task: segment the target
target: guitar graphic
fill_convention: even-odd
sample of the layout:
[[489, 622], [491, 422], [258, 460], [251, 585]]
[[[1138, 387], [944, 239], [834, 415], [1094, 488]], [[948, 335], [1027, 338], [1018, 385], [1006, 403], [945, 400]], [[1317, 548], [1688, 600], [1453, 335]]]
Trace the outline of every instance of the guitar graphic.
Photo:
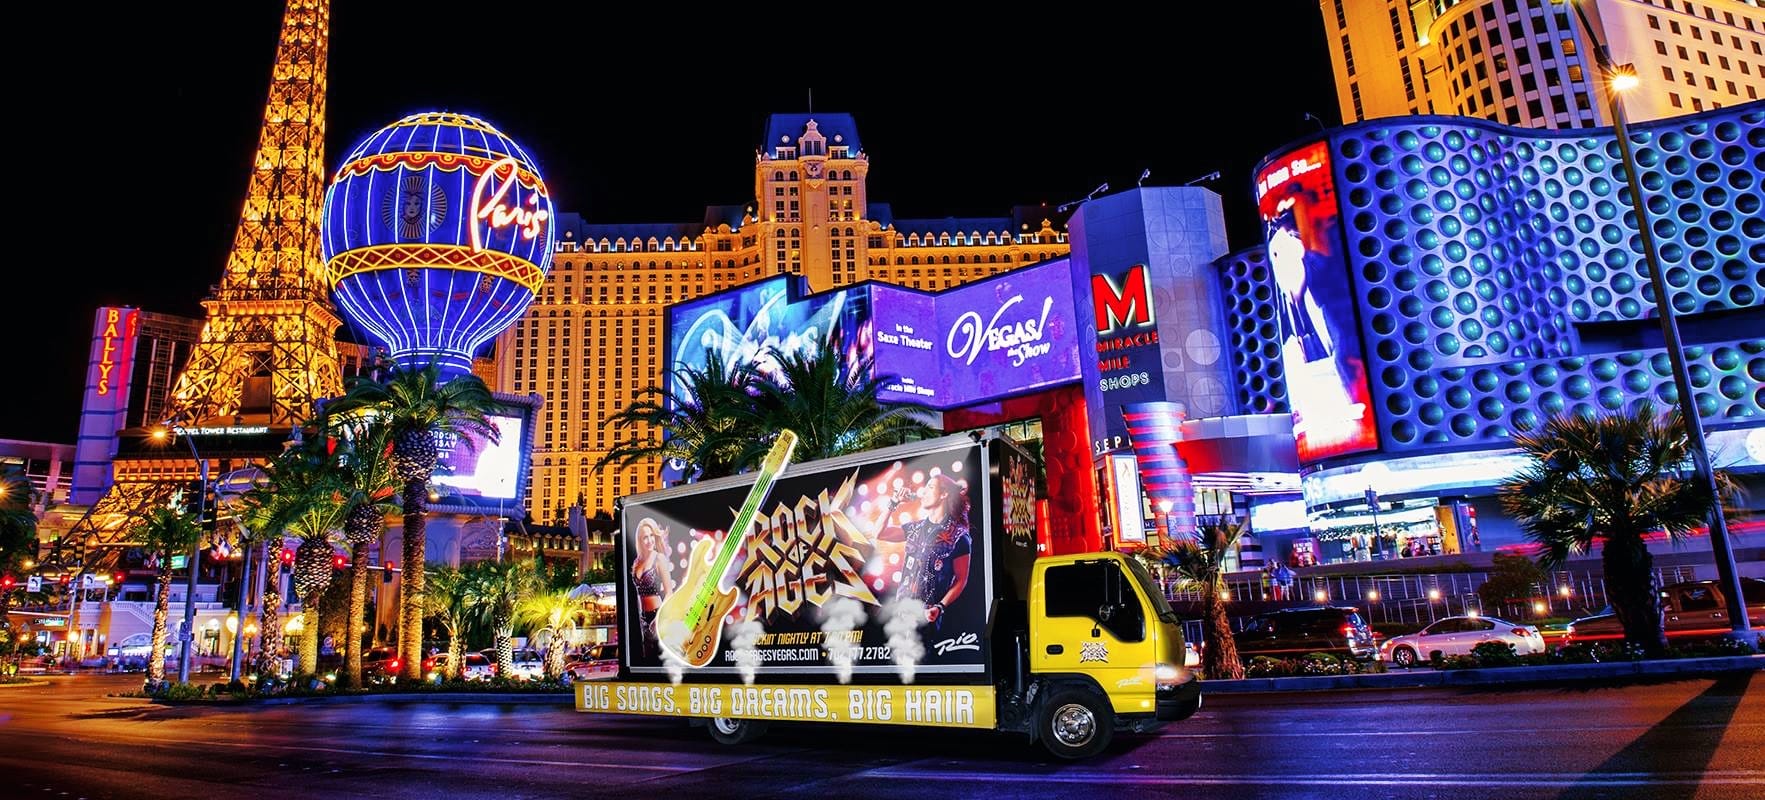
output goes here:
[[737, 589], [722, 589], [722, 583], [736, 554], [745, 542], [760, 505], [790, 460], [798, 438], [792, 431], [783, 430], [764, 458], [757, 477], [713, 561], [709, 556], [713, 543], [709, 536], [694, 543], [688, 562], [688, 570], [680, 585], [681, 589], [668, 596], [657, 609], [656, 624], [658, 641], [665, 652], [691, 667], [704, 667], [711, 662], [720, 644], [724, 619], [737, 601]]

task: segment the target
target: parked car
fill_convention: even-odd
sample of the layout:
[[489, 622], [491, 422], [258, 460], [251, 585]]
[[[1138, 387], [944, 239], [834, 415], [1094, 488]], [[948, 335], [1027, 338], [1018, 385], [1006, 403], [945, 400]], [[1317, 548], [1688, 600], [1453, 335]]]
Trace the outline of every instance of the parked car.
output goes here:
[[1444, 656], [1467, 655], [1479, 644], [1492, 641], [1509, 643], [1519, 655], [1541, 654], [1546, 651], [1543, 638], [1535, 628], [1516, 624], [1492, 617], [1472, 616], [1454, 616], [1437, 620], [1416, 633], [1397, 636], [1385, 641], [1380, 651], [1380, 660], [1387, 660], [1399, 666], [1408, 667], [1431, 658], [1433, 653], [1438, 652]]
[[385, 683], [396, 682], [402, 669], [402, 662], [399, 658], [396, 649], [391, 647], [374, 647], [362, 653], [362, 678], [365, 683]]
[[618, 645], [614, 643], [600, 643], [587, 646], [567, 663], [564, 676], [567, 681], [609, 679], [617, 676], [619, 670], [618, 655]]
[[[1662, 589], [1662, 604], [1664, 609], [1666, 634], [1670, 641], [1705, 639], [1722, 636], [1732, 630], [1727, 612], [1725, 591], [1717, 581], [1703, 580], [1670, 584]], [[1576, 620], [1570, 624], [1564, 641], [1564, 645], [1623, 639], [1623, 629], [1615, 613], [1608, 607], [1605, 612]], [[1742, 593], [1750, 617], [1758, 628], [1758, 620], [1765, 617], [1765, 580], [1741, 577]]]
[[[494, 675], [494, 662], [482, 653], [463, 653], [460, 676], [461, 680], [487, 680]], [[432, 680], [438, 680], [447, 671], [450, 659], [446, 652], [429, 657], [425, 660], [423, 673]]]
[[[513, 669], [510, 675], [504, 677], [523, 680], [539, 680], [544, 678], [544, 665], [543, 656], [539, 651], [531, 649], [516, 649], [513, 653]], [[490, 661], [494, 671], [497, 661], [497, 654], [495, 648], [489, 648], [479, 652]]]
[[1242, 631], [1234, 635], [1240, 657], [1246, 659], [1257, 656], [1290, 657], [1319, 652], [1360, 660], [1373, 660], [1377, 653], [1371, 630], [1354, 607], [1311, 607], [1279, 610], [1258, 615], [1252, 618]]

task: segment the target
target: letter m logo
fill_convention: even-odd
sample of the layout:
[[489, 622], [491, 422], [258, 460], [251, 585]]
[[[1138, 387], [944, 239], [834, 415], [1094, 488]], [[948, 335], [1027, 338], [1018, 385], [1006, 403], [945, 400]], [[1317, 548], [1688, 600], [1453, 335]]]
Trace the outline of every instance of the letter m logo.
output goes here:
[[1154, 314], [1146, 265], [1136, 265], [1122, 276], [1122, 285], [1119, 289], [1109, 275], [1097, 274], [1091, 277], [1096, 329], [1099, 333], [1110, 333], [1120, 328], [1153, 325]]

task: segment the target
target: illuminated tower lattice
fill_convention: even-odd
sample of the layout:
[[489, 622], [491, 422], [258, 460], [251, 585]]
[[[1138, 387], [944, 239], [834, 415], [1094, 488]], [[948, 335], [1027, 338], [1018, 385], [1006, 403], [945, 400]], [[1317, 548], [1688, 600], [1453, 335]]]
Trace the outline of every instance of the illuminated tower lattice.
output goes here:
[[[266, 106], [241, 215], [222, 279], [203, 303], [207, 313], [201, 336], [174, 387], [168, 409], [172, 421], [179, 426], [264, 426], [275, 441], [310, 413], [315, 400], [342, 393], [342, 386], [335, 332], [341, 323], [330, 303], [320, 255], [320, 224], [327, 177], [323, 163], [330, 0], [287, 0]], [[109, 492], [54, 546], [49, 561], [70, 568], [103, 568], [104, 558], [90, 549], [132, 544], [132, 527], [150, 507], [167, 502], [178, 489], [199, 476], [198, 464], [177, 444], [119, 453], [113, 464], [115, 481]], [[272, 443], [260, 452], [229, 448], [227, 460], [211, 460], [211, 472], [272, 456], [278, 448]]]
[[287, 6], [260, 137], [242, 213], [222, 280], [204, 304], [208, 315], [203, 334], [173, 392], [173, 410], [187, 423], [240, 414], [263, 415], [271, 426], [295, 425], [309, 412], [315, 399], [342, 393], [334, 333], [341, 323], [329, 305], [320, 252], [320, 221], [327, 178], [323, 164], [329, 0], [290, 0]]

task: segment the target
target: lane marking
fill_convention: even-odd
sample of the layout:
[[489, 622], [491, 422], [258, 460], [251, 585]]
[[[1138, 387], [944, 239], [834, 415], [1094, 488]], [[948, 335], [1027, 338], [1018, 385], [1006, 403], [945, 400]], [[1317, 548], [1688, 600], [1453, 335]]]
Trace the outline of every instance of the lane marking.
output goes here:
[[1549, 786], [1564, 788], [1582, 786], [1609, 787], [1698, 785], [1765, 786], [1765, 772], [1743, 771], [1700, 773], [1629, 773], [1447, 774], [1356, 773], [1331, 775], [1196, 775], [1169, 776], [1127, 775], [1092, 771], [1040, 774], [941, 771], [911, 768], [885, 768], [850, 774], [847, 778], [868, 778], [872, 777], [953, 782], [1072, 783], [1142, 786], [1217, 785], [1397, 786], [1480, 787], [1484, 786], [1523, 787]]
[[[437, 754], [366, 750], [305, 745], [232, 742], [162, 738], [158, 737], [117, 737], [129, 743], [147, 745], [162, 744], [288, 751], [305, 751], [380, 757], [431, 760], [462, 761], [503, 764], [620, 769], [675, 773], [697, 771], [705, 767], [658, 766], [623, 763], [498, 758], [460, 754]], [[118, 742], [86, 737], [66, 737], [72, 740], [114, 744]]]
[[1326, 737], [1384, 737], [1487, 734], [1491, 733], [1512, 734], [1569, 734], [1592, 731], [1615, 731], [1656, 729], [1677, 730], [1722, 729], [1765, 727], [1765, 722], [1736, 722], [1727, 724], [1707, 723], [1696, 723], [1661, 726], [1642, 723], [1623, 725], [1518, 729], [1504, 728], [1499, 731], [1488, 729], [1424, 730], [1402, 731], [1381, 730], [1373, 731], [1327, 731], [1315, 732], [1285, 731], [1258, 731], [1207, 733], [1157, 733], [1153, 738], [1185, 739], [1279, 737], [1321, 738]]

